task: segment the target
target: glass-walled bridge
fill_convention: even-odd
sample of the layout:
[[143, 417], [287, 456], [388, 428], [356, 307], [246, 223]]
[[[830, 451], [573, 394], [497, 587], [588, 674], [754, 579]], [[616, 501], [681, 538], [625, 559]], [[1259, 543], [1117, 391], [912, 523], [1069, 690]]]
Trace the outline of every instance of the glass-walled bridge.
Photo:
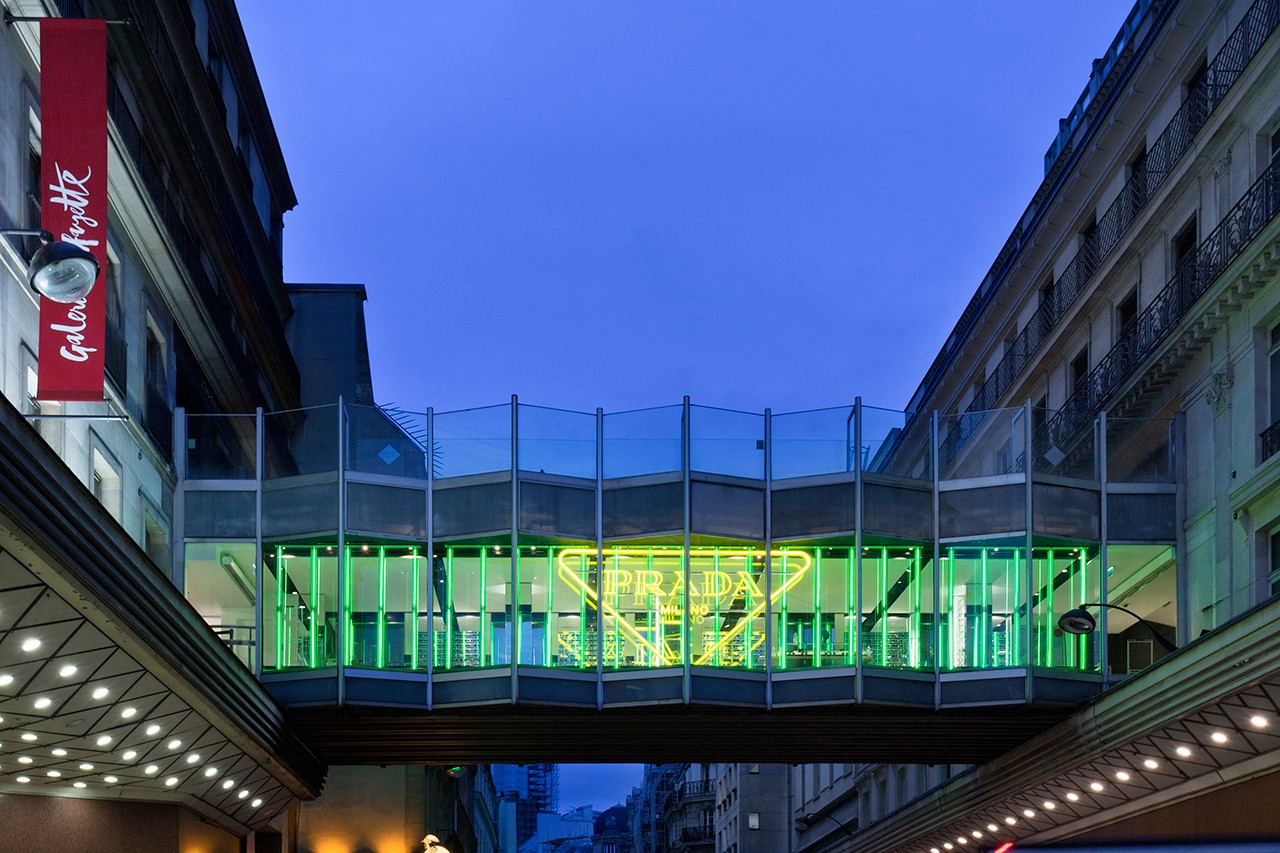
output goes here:
[[[1046, 429], [1046, 412], [1029, 408], [921, 417], [860, 405], [786, 414], [737, 412], [689, 404], [617, 413], [579, 413], [520, 404], [426, 414], [350, 405], [238, 416], [178, 414], [180, 583], [196, 609], [284, 704], [360, 724], [352, 708], [382, 708], [397, 719], [478, 720], [513, 707], [572, 729], [577, 716], [546, 716], [552, 708], [612, 711], [621, 726], [643, 707], [720, 708], [706, 723], [761, 711], [798, 714], [854, 706], [869, 718], [891, 708], [898, 717], [966, 709], [1043, 726], [1111, 680], [1146, 666], [1163, 653], [1151, 630], [1175, 640], [1179, 623], [1176, 421], [1099, 418], [1067, 443]], [[1095, 635], [1064, 634], [1057, 618], [1075, 607], [1116, 603], [1147, 619], [1147, 626], [1103, 608]]]

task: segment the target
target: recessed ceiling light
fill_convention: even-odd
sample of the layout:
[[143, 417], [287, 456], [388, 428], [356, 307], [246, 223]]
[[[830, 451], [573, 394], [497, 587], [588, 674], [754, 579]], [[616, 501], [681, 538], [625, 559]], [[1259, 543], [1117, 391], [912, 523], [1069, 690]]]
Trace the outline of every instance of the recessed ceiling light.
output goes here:
[[1147, 769], [1154, 770], [1159, 767], [1159, 762], [1154, 759], [1148, 758], [1143, 760], [1143, 764]]
[[241, 789], [237, 795], [239, 799], [243, 799], [249, 797], [249, 791], [246, 789]]
[[167, 747], [170, 750], [175, 750], [179, 749], [182, 745], [182, 741], [175, 738], [168, 742]]
[[20, 764], [29, 764], [33, 763], [33, 759], [28, 756], [21, 756], [17, 759]]
[[41, 710], [48, 708], [52, 704], [52, 700], [47, 697], [39, 697], [34, 702], [34, 708]]
[[111, 775], [107, 775], [103, 777], [104, 781], [109, 784], [113, 784], [118, 781], [118, 777]]
[[1210, 737], [1215, 743], [1222, 744], [1226, 743], [1229, 739], [1225, 733], [1218, 731], [1214, 731]]
[[94, 700], [100, 700], [106, 698], [109, 694], [109, 689], [105, 687], [98, 687], [93, 691], [91, 695]]
[[1131, 777], [1129, 773], [1125, 771], [1118, 771], [1114, 774], [1116, 779], [1122, 782], [1125, 782], [1129, 781]]
[[968, 839], [964, 836], [957, 837], [957, 842], [963, 845], [968, 843]]
[[145, 734], [148, 736], [153, 736], [157, 735], [161, 731], [161, 727], [157, 724], [153, 724], [146, 727]]
[[39, 738], [36, 734], [29, 732], [21, 734], [21, 739], [28, 742], [33, 742]]
[[204, 777], [211, 778], [217, 775], [218, 770], [216, 766], [210, 766], [204, 770]]
[[137, 714], [137, 709], [133, 707], [126, 707], [121, 710], [121, 714], [122, 718], [129, 719], [133, 717]]
[[45, 774], [51, 778], [60, 778], [62, 774], [59, 770], [50, 770]]
[[944, 849], [949, 850], [950, 850], [954, 849], [954, 845], [949, 842], [943, 844]]
[[1192, 752], [1188, 747], [1184, 746], [1178, 746], [1175, 750], [1176, 754], [1181, 757], [1186, 758], [1191, 756]]
[[972, 838], [979, 839], [983, 837], [983, 833], [978, 830], [974, 830], [971, 832]]
[[189, 754], [186, 760], [188, 764], [194, 764], [200, 762], [201, 756], [197, 753]]
[[76, 674], [78, 667], [73, 664], [68, 664], [60, 667], [59, 674], [61, 677], [68, 678]]
[[0, 675], [0, 687], [6, 687], [12, 684], [14, 680], [13, 676], [9, 674]]
[[251, 801], [250, 805], [254, 808], [261, 806], [262, 802], [261, 798], [256, 798]]
[[1006, 824], [1011, 826], [1017, 824], [1017, 819], [1011, 816], [1006, 816], [1004, 820]]
[[1268, 725], [1268, 721], [1263, 715], [1254, 715], [1250, 717], [1249, 722], [1254, 726], [1258, 728], [1264, 728]]
[[22, 650], [26, 652], [32, 652], [38, 649], [42, 642], [36, 638], [29, 638], [24, 640], [21, 646]]
[[26, 776], [19, 776], [15, 778], [17, 782], [25, 784], [30, 782], [30, 778]]
[[930, 849], [930, 853], [940, 853], [939, 849], [935, 847], [931, 848]]
[[1077, 802], [1079, 799], [1079, 795], [1074, 792], [1068, 792], [1065, 796], [1067, 800], [1073, 802]]
[[158, 765], [152, 764], [143, 769], [146, 775], [154, 775], [158, 773], [159, 769]]
[[81, 781], [73, 782], [73, 787], [79, 789], [83, 789], [87, 787], [86, 783]]
[[222, 784], [222, 788], [227, 791], [235, 785], [234, 779], [227, 779]]
[[1094, 781], [1089, 784], [1090, 789], [1096, 792], [1101, 792], [1105, 787], [1102, 783]]
[[51, 750], [51, 754], [57, 757], [63, 757], [67, 755], [67, 750], [60, 748], [56, 748]]
[[122, 759], [125, 761], [133, 761], [137, 756], [136, 750], [126, 750], [122, 755]]
[[1056, 803], [1047, 800], [1042, 803], [1044, 809], [1048, 810], [1052, 810], [1056, 808]]
[[109, 745], [113, 742], [113, 737], [109, 735], [103, 735], [96, 739], [97, 746], [101, 747], [105, 747]]
[[996, 824], [990, 822], [987, 826], [988, 831], [993, 832], [997, 832], [999, 828]]
[[1030, 818], [1034, 817], [1036, 813], [1033, 809], [1024, 809], [1022, 812], [1025, 817]]
[[79, 764], [79, 769], [83, 771], [91, 771], [95, 769], [93, 764], [87, 762]]
[[176, 786], [179, 782], [179, 777], [170, 777], [165, 780], [165, 785], [169, 787]]

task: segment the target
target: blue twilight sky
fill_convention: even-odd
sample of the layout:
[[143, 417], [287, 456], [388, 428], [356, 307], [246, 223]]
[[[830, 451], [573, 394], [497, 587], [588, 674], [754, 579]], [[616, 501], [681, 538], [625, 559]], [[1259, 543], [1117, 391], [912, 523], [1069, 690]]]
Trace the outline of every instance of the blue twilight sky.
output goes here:
[[[901, 408], [908, 399], [1043, 176], [1043, 154], [1087, 80], [1092, 58], [1106, 51], [1131, 2], [993, 0], [793, 3], [776, 0], [409, 2], [371, 7], [327, 0], [240, 0], [240, 11], [300, 203], [285, 219], [285, 276], [290, 281], [364, 282], [376, 397], [416, 411], [501, 403], [517, 392], [523, 402], [585, 410], [616, 410], [675, 403], [686, 393], [698, 404], [776, 412], [850, 403], [859, 393], [869, 405]], [[620, 803], [641, 775], [637, 764], [564, 767], [562, 805]]]
[[1046, 148], [1132, 4], [1126, 2], [996, 2], [705, 0], [625, 2], [410, 2], [370, 8], [325, 0], [241, 0], [240, 11], [299, 199], [285, 219], [285, 273], [287, 280], [365, 282], [375, 391], [380, 402], [438, 410], [504, 402], [515, 392], [525, 402], [585, 410], [617, 410], [678, 402], [687, 392], [696, 403], [775, 412], [849, 403], [859, 393], [868, 405], [902, 408], [1038, 184]]

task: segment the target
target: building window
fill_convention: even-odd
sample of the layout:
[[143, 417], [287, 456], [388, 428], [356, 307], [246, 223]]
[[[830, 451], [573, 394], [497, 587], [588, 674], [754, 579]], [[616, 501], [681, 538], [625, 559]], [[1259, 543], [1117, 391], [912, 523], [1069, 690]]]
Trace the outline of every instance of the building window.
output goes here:
[[1069, 381], [1072, 394], [1080, 392], [1083, 388], [1088, 377], [1089, 369], [1088, 347], [1086, 346], [1071, 361], [1069, 367]]
[[748, 774], [758, 774], [760, 771], [760, 765], [757, 763], [753, 764], [748, 764]]
[[122, 520], [122, 477], [120, 465], [110, 453], [103, 446], [97, 435], [91, 433], [90, 450], [90, 487], [94, 496], [118, 523]]
[[1280, 127], [1276, 131], [1271, 134], [1270, 141], [1270, 157], [1274, 160], [1280, 153]]
[[20, 351], [21, 370], [23, 379], [22, 404], [22, 413], [28, 417], [47, 444], [61, 455], [62, 448], [63, 421], [57, 416], [62, 414], [63, 408], [61, 403], [53, 401], [41, 401], [37, 399], [38, 381], [38, 366], [37, 357], [32, 349], [23, 344]]
[[760, 830], [760, 817], [758, 812], [749, 812], [747, 816], [748, 830]]
[[1261, 433], [1261, 461], [1265, 461], [1280, 451], [1280, 324], [1271, 329], [1268, 356], [1269, 386], [1269, 427]]
[[[1180, 277], [1193, 272], [1197, 245], [1197, 217], [1193, 214], [1188, 222], [1178, 231], [1173, 240], [1171, 246], [1173, 271]], [[1184, 266], [1188, 268], [1184, 274]]]
[[1269, 590], [1272, 597], [1280, 595], [1280, 530], [1272, 533], [1270, 538], [1269, 573]]
[[1120, 301], [1116, 308], [1116, 316], [1117, 340], [1124, 337], [1132, 324], [1136, 321], [1138, 314], [1138, 293], [1136, 287]]
[[173, 563], [170, 545], [169, 525], [164, 515], [141, 491], [139, 495], [143, 508], [143, 549], [154, 564], [167, 572]]

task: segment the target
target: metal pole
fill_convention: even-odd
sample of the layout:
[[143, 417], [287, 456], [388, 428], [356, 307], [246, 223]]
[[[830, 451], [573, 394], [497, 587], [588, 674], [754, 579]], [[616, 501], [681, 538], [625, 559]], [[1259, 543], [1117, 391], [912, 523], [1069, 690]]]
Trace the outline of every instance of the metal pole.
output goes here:
[[[763, 521], [765, 553], [764, 565], [765, 575], [766, 616], [765, 621], [765, 707], [770, 710], [773, 705], [773, 687], [772, 680], [775, 643], [772, 584], [772, 411], [767, 407], [764, 412], [764, 453], [763, 466], [764, 488], [764, 517]], [[750, 643], [748, 639], [747, 646], [749, 655]]]
[[433, 704], [434, 660], [435, 654], [434, 613], [436, 590], [435, 580], [434, 523], [433, 493], [434, 489], [434, 410], [429, 406], [426, 412], [426, 433], [427, 443], [426, 474], [427, 480], [426, 503], [426, 536], [427, 576], [427, 643], [428, 647], [427, 664], [427, 692], [426, 701], [427, 709], [431, 711]]
[[[855, 464], [854, 468], [855, 482], [855, 537], [852, 579], [855, 585], [853, 600], [855, 612], [852, 616], [855, 624], [855, 647], [852, 651], [855, 668], [855, 701], [861, 703], [864, 699], [863, 670], [861, 651], [863, 646], [862, 633], [862, 617], [864, 604], [862, 590], [863, 510], [863, 472], [862, 397], [857, 395], [854, 402], [853, 417], [853, 428]], [[882, 589], [879, 594], [886, 594]]]
[[598, 710], [604, 707], [603, 672], [604, 642], [603, 593], [603, 483], [604, 461], [604, 410], [598, 407], [596, 411], [596, 463], [595, 518], [596, 565], [595, 578], [596, 600], [596, 699]]
[[513, 394], [511, 400], [511, 513], [510, 566], [508, 574], [511, 580], [511, 599], [508, 603], [511, 614], [509, 629], [511, 633], [511, 640], [509, 644], [511, 659], [511, 701], [514, 705], [518, 700], [518, 669], [520, 654], [520, 639], [521, 621], [518, 567], [519, 488], [518, 415], [519, 408], [517, 395]]
[[682, 403], [682, 467], [683, 489], [683, 563], [682, 570], [684, 574], [683, 611], [681, 624], [682, 638], [683, 677], [682, 695], [684, 703], [688, 704], [691, 700], [691, 661], [692, 657], [690, 616], [691, 608], [690, 582], [691, 496], [691, 425], [690, 421], [691, 413], [690, 396], [684, 395]]
[[[346, 575], [349, 569], [345, 548], [347, 509], [346, 505], [345, 436], [346, 431], [344, 398], [340, 395], [337, 402], [337, 495], [338, 499], [337, 598], [337, 626], [336, 649], [337, 683], [337, 705], [345, 705], [345, 651], [349, 627], [346, 623], [346, 610], [348, 603], [346, 599]], [[312, 619], [323, 618], [323, 614], [318, 614], [313, 607]], [[318, 596], [318, 590], [312, 590], [313, 596]]]

